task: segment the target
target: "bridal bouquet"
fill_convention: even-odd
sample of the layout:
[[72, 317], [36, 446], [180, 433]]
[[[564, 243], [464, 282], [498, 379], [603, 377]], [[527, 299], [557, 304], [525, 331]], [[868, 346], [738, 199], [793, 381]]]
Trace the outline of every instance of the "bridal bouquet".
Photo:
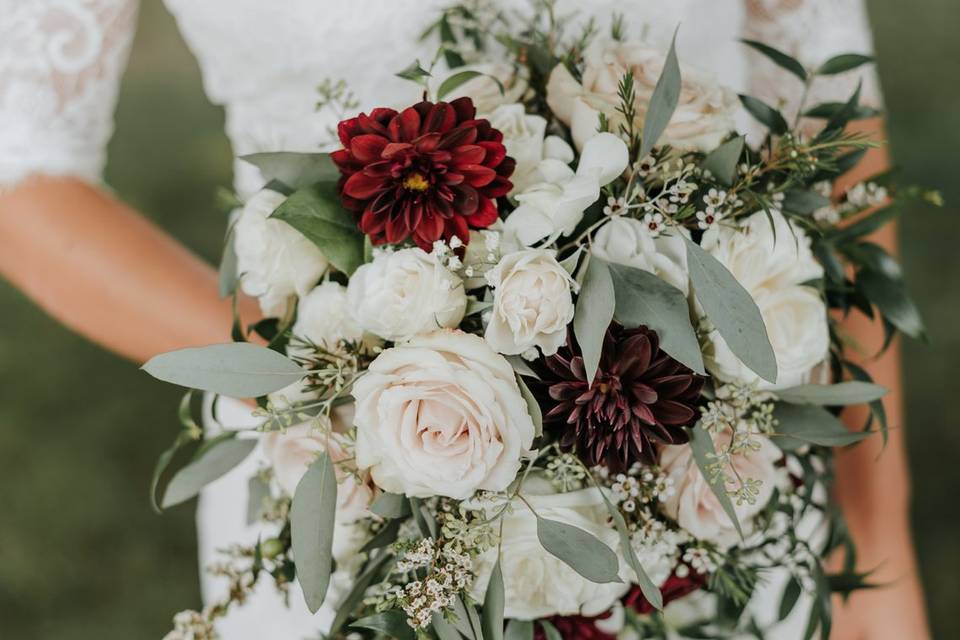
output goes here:
[[[399, 74], [424, 88], [420, 103], [356, 114], [339, 122], [339, 148], [328, 154], [264, 153], [247, 157], [270, 181], [238, 212], [229, 234], [221, 285], [258, 297], [268, 320], [233, 331], [237, 342], [162, 354], [144, 366], [156, 378], [213, 394], [256, 399], [260, 426], [203, 439], [191, 390], [180, 408], [184, 429], [157, 465], [152, 494], [165, 508], [187, 500], [252, 454], [262, 456], [261, 470], [250, 481], [249, 514], [266, 532], [255, 546], [231, 548], [215, 570], [231, 583], [227, 600], [177, 615], [170, 638], [214, 638], [214, 620], [244, 602], [263, 573], [313, 611], [331, 612], [323, 638], [418, 638], [492, 640], [724, 637], [763, 631], [748, 603], [769, 574], [785, 575], [777, 620], [787, 617], [804, 592], [812, 596], [807, 636], [829, 634], [831, 595], [872, 585], [853, 569], [853, 549], [837, 506], [830, 501], [831, 451], [887, 429], [879, 387], [844, 355], [849, 345], [838, 320], [854, 308], [883, 322], [889, 334], [924, 332], [893, 257], [865, 238], [893, 218], [902, 197], [883, 175], [838, 194], [833, 182], [856, 165], [872, 141], [845, 131], [849, 121], [874, 114], [858, 103], [859, 89], [844, 103], [805, 105], [792, 125], [776, 107], [718, 86], [711, 77], [628, 38], [617, 18], [610, 34], [565, 34], [558, 20], [489, 21], [459, 6], [444, 13], [425, 38], [438, 34], [443, 46], [433, 65], [414, 64]], [[805, 85], [870, 62], [860, 55], [837, 55], [814, 70], [761, 43], [746, 42]], [[734, 113], [744, 107], [769, 133], [754, 149], [734, 129]], [[842, 406], [869, 402], [872, 422], [851, 432], [836, 418]], [[847, 569], [826, 574], [821, 558], [846, 547]]]

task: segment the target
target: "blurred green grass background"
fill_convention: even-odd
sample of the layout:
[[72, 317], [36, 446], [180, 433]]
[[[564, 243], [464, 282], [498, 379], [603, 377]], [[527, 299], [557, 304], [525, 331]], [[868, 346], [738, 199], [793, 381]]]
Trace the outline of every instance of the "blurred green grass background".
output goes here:
[[[0, 286], [0, 638], [73, 640], [121, 640], [159, 638], [168, 630], [171, 613], [199, 602], [192, 508], [182, 508], [160, 518], [147, 507], [146, 491], [152, 463], [176, 432], [176, 390], [154, 382], [133, 366], [99, 350], [55, 324], [6, 283]], [[960, 142], [960, 42], [954, 32], [960, 21], [960, 4], [953, 0], [898, 1], [869, 0], [888, 110], [891, 145], [906, 180], [942, 188], [948, 206], [940, 210], [918, 207], [908, 212], [901, 225], [904, 260], [913, 293], [925, 314], [932, 345], [905, 344], [909, 447], [914, 479], [914, 520], [920, 561], [936, 637], [949, 637], [960, 596], [960, 510], [955, 499], [960, 489], [960, 430], [950, 408], [957, 394], [956, 363], [960, 358], [960, 253], [957, 248], [960, 189], [954, 157]], [[207, 259], [216, 260], [225, 219], [212, 204], [215, 187], [230, 184], [230, 150], [222, 132], [222, 112], [205, 101], [195, 63], [159, 1], [143, 2], [138, 36], [122, 90], [106, 179], [123, 199], [149, 215]]]

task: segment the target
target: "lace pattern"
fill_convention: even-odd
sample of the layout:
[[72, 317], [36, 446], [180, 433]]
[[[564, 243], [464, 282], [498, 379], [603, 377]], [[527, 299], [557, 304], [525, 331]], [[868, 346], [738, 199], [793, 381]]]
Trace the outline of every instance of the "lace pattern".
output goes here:
[[12, 185], [35, 172], [53, 175], [74, 175], [93, 181], [98, 181], [105, 161], [105, 148], [113, 129], [113, 112], [120, 74], [125, 64], [135, 25], [136, 5], [135, 0], [0, 0], [0, 116], [0, 187]]

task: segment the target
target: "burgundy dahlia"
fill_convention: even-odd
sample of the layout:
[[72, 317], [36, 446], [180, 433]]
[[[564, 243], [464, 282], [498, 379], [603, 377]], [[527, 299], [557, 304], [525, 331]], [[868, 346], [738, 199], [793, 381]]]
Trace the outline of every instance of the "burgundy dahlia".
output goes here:
[[543, 402], [551, 407], [545, 417], [560, 433], [559, 445], [565, 449], [575, 449], [578, 456], [590, 466], [603, 464], [613, 470], [624, 470], [636, 461], [651, 464], [656, 461], [653, 443], [678, 444], [689, 440], [683, 428], [695, 422], [704, 379], [660, 350], [657, 333], [644, 327], [627, 329], [613, 322], [605, 335], [598, 371], [592, 385], [588, 385], [582, 355], [572, 336], [564, 348], [544, 360], [546, 371], [543, 377], [549, 398]]
[[343, 205], [358, 214], [360, 228], [375, 244], [400, 243], [410, 237], [422, 249], [430, 251], [435, 240], [456, 237], [467, 243], [470, 228], [481, 229], [492, 225], [498, 217], [496, 199], [507, 194], [512, 186], [509, 179], [516, 162], [506, 154], [501, 132], [493, 128], [487, 120], [475, 118], [475, 107], [469, 98], [464, 97], [449, 103], [423, 101], [400, 112], [387, 108], [380, 108], [341, 122], [337, 130], [344, 148], [333, 153], [332, 158], [341, 172], [339, 187]]
[[[571, 616], [553, 616], [547, 620], [557, 629], [563, 640], [615, 640], [616, 635], [600, 630], [596, 625], [597, 621], [609, 617], [610, 613], [595, 617], [589, 617], [577, 615]], [[539, 624], [535, 626], [534, 640], [548, 640], [546, 633]]]
[[[660, 589], [663, 599], [664, 606], [675, 600], [679, 599], [702, 588], [706, 581], [706, 577], [691, 571], [687, 576], [682, 578], [673, 573], [661, 586]], [[641, 614], [652, 614], [656, 609], [643, 595], [639, 587], [634, 586], [623, 600], [624, 605]]]

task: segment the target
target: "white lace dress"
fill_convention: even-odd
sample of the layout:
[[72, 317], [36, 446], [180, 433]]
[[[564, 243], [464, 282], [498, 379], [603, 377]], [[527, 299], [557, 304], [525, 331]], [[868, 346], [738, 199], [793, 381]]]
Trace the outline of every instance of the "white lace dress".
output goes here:
[[[433, 54], [417, 37], [444, 0], [286, 0], [281, 3], [262, 0], [165, 0], [200, 63], [208, 98], [225, 108], [227, 132], [236, 155], [273, 150], [311, 151], [328, 142], [339, 115], [332, 110], [315, 111], [317, 85], [325, 79], [346, 81], [363, 108], [415, 101], [418, 90], [392, 74], [417, 58]], [[0, 189], [11, 187], [32, 174], [77, 176], [98, 184], [112, 127], [117, 89], [135, 29], [137, 0], [0, 0]], [[678, 45], [681, 61], [716, 72], [729, 86], [775, 103], [796, 101], [801, 87], [790, 76], [735, 41], [745, 36], [773, 44], [812, 66], [835, 53], [871, 50], [870, 34], [861, 0], [593, 0], [589, 3], [558, 0], [561, 14], [579, 6], [582, 14], [592, 10], [601, 21], [616, 11], [625, 15], [632, 34], [666, 50], [675, 25], [682, 24]], [[215, 551], [234, 542], [254, 542], [259, 531], [245, 525], [246, 482], [259, 463], [254, 459], [210, 486], [202, 496], [198, 513], [201, 565], [215, 559]], [[309, 615], [295, 593], [289, 610], [265, 583], [253, 599], [223, 622], [219, 631], [226, 640], [316, 638], [330, 612]], [[774, 578], [753, 605], [759, 620], [773, 623], [780, 588]], [[845, 100], [854, 81], [847, 77], [817, 85], [817, 99]], [[245, 196], [262, 185], [255, 169], [238, 161], [234, 178], [238, 192]], [[769, 637], [788, 639], [802, 635], [804, 606], [772, 631]], [[242, 405], [222, 404], [219, 422], [235, 427], [250, 419]], [[879, 102], [875, 78], [867, 72], [864, 89], [867, 101]], [[203, 577], [204, 597], [216, 597], [226, 585]], [[523, 10], [527, 0], [500, 0], [505, 9]], [[221, 428], [210, 418], [210, 430]]]

